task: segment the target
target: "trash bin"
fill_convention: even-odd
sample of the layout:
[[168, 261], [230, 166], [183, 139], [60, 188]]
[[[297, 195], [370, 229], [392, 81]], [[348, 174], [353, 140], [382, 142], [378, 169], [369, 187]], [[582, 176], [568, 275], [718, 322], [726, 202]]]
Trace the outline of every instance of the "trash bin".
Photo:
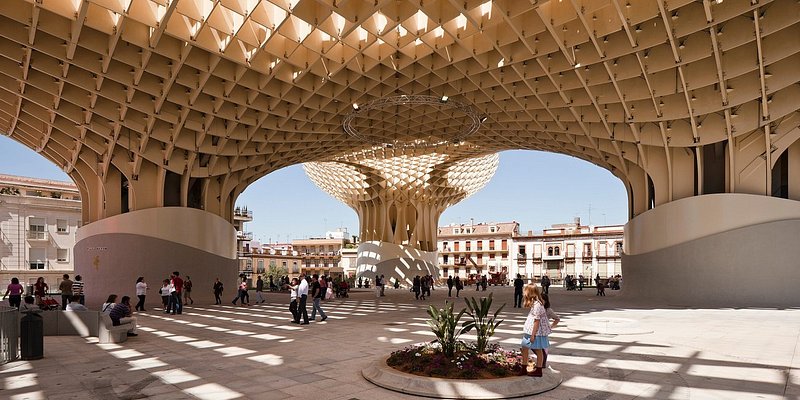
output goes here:
[[34, 360], [43, 358], [43, 317], [37, 312], [26, 312], [22, 317], [20, 323], [20, 342], [21, 356], [22, 360]]

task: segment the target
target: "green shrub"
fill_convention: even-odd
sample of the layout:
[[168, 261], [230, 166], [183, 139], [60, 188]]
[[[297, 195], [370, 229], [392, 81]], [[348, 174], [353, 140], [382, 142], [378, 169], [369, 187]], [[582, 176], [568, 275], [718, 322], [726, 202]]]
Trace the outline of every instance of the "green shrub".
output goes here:
[[464, 299], [467, 305], [466, 314], [470, 316], [473, 320], [464, 322], [462, 331], [465, 333], [475, 329], [477, 338], [476, 351], [481, 354], [486, 352], [487, 346], [497, 327], [504, 321], [502, 320], [497, 321], [498, 314], [502, 311], [505, 305], [504, 303], [490, 318], [489, 314], [492, 303], [492, 294], [490, 293], [488, 297], [483, 297], [479, 301], [474, 298]]
[[464, 308], [455, 315], [453, 310], [454, 304], [446, 301], [444, 308], [439, 309], [430, 304], [428, 311], [431, 319], [426, 321], [437, 338], [436, 342], [440, 344], [442, 353], [448, 357], [453, 357], [458, 343], [458, 337], [468, 330], [466, 326], [458, 330], [459, 321], [465, 312]]

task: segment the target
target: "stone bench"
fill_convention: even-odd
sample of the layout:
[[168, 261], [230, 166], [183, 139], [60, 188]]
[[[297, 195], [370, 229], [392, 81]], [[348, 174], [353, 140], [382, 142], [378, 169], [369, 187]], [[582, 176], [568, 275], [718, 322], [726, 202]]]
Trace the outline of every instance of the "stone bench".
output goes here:
[[114, 327], [109, 315], [96, 311], [69, 311], [55, 310], [53, 311], [44, 311], [40, 313], [43, 319], [43, 331], [45, 336], [67, 336], [98, 337], [100, 343], [120, 343], [127, 340], [127, 331], [132, 328], [132, 324], [125, 324]]

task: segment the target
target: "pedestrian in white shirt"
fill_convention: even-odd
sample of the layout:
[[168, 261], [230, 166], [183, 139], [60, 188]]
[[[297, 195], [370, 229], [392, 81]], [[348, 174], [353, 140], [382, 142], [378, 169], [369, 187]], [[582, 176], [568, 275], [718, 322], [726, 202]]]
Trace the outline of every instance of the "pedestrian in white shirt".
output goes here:
[[306, 307], [307, 303], [309, 286], [305, 274], [301, 274], [297, 294], [300, 299], [299, 302], [299, 308], [298, 313], [302, 315], [303, 319], [302, 325], [309, 325], [309, 319], [307, 309]]
[[136, 294], [138, 298], [138, 302], [135, 307], [135, 311], [146, 311], [144, 307], [146, 293], [148, 288], [146, 283], [144, 282], [144, 278], [140, 276], [137, 279], [135, 288], [136, 290]]

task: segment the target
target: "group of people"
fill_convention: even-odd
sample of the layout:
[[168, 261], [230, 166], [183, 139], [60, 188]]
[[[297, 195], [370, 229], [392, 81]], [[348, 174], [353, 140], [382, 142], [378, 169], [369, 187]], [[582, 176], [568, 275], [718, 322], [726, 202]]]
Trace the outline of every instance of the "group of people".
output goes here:
[[456, 290], [456, 297], [459, 297], [459, 294], [461, 290], [463, 290], [464, 286], [463, 285], [463, 281], [457, 275], [454, 279], [452, 276], [448, 276], [447, 282], [448, 290], [448, 297], [452, 297], [452, 289], [455, 288]]
[[[162, 285], [159, 291], [162, 302], [163, 312], [174, 315], [178, 314], [182, 314], [184, 304], [194, 304], [191, 295], [193, 284], [189, 275], [184, 281], [180, 276], [179, 271], [173, 271], [169, 278], [162, 280]], [[144, 282], [144, 277], [138, 277], [136, 286], [137, 296], [139, 296], [139, 302], [136, 307], [137, 311], [144, 311], [145, 294], [147, 290], [147, 286]]]
[[[71, 301], [73, 297], [77, 297], [79, 304], [83, 305], [85, 302], [84, 283], [80, 274], [75, 276], [75, 281], [70, 280], [68, 274], [63, 274], [59, 289], [62, 299], [62, 310], [66, 310], [67, 306]], [[24, 304], [33, 304], [32, 308], [41, 309], [46, 309], [46, 300], [49, 295], [49, 287], [42, 277], [38, 277], [36, 282], [33, 286], [33, 296], [27, 296]], [[20, 283], [18, 278], [13, 277], [2, 299], [8, 297], [10, 306], [20, 309], [23, 305], [22, 301], [22, 297], [25, 291], [24, 286]]]
[[[317, 312], [319, 312], [322, 321], [326, 320], [327, 316], [319, 304], [326, 296], [329, 290], [333, 290], [329, 287], [330, 277], [321, 277], [317, 274], [310, 276], [301, 273], [299, 278], [293, 278], [288, 287], [290, 298], [290, 304], [289, 309], [292, 315], [292, 323], [303, 325], [308, 325], [311, 321], [315, 321]], [[310, 294], [313, 305], [311, 317], [309, 320], [307, 309], [307, 301]]]
[[577, 277], [577, 278], [573, 275], [566, 275], [565, 280], [565, 285], [567, 290], [578, 290], [582, 291], [584, 286], [584, 278], [582, 274]]
[[431, 296], [431, 291], [434, 285], [433, 277], [430, 275], [425, 275], [421, 277], [417, 274], [412, 281], [412, 290], [415, 294], [415, 298], [425, 300], [426, 298]]

